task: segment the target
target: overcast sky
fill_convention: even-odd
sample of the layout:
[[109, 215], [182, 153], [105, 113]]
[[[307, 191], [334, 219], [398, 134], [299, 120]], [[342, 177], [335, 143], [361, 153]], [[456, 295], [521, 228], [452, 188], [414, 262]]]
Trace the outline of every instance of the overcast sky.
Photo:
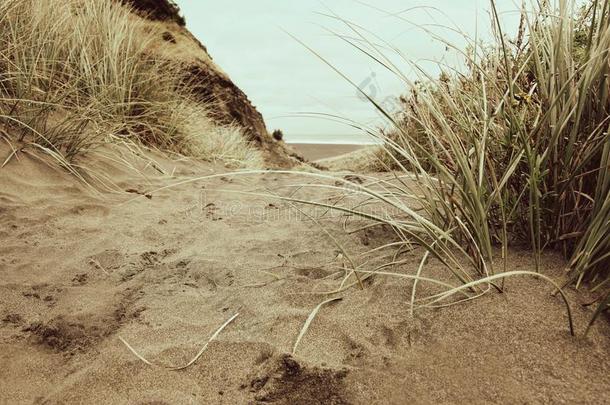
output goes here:
[[[437, 61], [455, 64], [457, 57], [423, 31], [421, 24], [436, 24], [425, 26], [462, 47], [464, 41], [452, 31], [438, 27], [454, 24], [473, 37], [489, 38], [489, 0], [334, 0], [330, 1], [308, 0], [233, 0], [227, 1], [177, 0], [186, 19], [188, 28], [204, 43], [217, 63], [249, 97], [263, 115], [269, 129], [282, 128], [288, 140], [335, 141], [364, 140], [356, 135], [357, 130], [325, 119], [306, 117], [302, 114], [317, 113], [334, 114], [364, 124], [375, 126], [383, 124], [372, 106], [360, 98], [354, 88], [287, 33], [294, 35], [330, 61], [352, 80], [367, 89], [367, 93], [390, 107], [392, 98], [406, 92], [406, 85], [385, 69], [334, 34], [346, 35], [352, 38], [358, 36], [345, 23], [326, 15], [335, 14], [358, 25], [369, 40], [381, 45], [385, 41], [398, 49], [406, 59], [417, 61], [430, 71], [437, 69]], [[514, 30], [518, 16], [513, 0], [497, 0], [506, 24]], [[387, 51], [409, 78], [417, 78], [409, 64], [401, 60], [395, 52]]]

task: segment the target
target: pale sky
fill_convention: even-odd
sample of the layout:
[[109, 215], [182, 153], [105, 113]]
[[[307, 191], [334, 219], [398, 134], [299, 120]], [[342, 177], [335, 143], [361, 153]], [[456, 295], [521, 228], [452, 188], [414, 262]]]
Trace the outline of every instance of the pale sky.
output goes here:
[[[317, 113], [333, 114], [371, 126], [384, 125], [373, 106], [360, 98], [354, 88], [287, 33], [295, 36], [326, 58], [357, 84], [366, 83], [367, 92], [379, 102], [391, 103], [392, 98], [406, 92], [408, 87], [390, 72], [329, 31], [355, 38], [356, 34], [343, 22], [322, 14], [335, 14], [362, 27], [363, 33], [373, 42], [380, 44], [385, 41], [399, 50], [407, 60], [419, 61], [430, 72], [438, 71], [436, 60], [456, 65], [457, 57], [415, 25], [430, 24], [425, 26], [459, 45], [465, 44], [458, 35], [440, 26], [455, 24], [462, 31], [479, 38], [489, 38], [489, 0], [479, 0], [229, 0], [225, 1], [177, 0], [186, 19], [188, 28], [200, 39], [216, 62], [248, 96], [264, 117], [269, 129], [281, 128], [289, 141], [335, 141], [344, 142], [365, 140], [355, 129], [324, 119], [306, 117], [302, 114]], [[514, 33], [518, 16], [513, 0], [497, 0], [509, 33]], [[413, 69], [394, 52], [387, 50], [406, 77], [416, 79]], [[381, 38], [377, 39], [364, 29]]]

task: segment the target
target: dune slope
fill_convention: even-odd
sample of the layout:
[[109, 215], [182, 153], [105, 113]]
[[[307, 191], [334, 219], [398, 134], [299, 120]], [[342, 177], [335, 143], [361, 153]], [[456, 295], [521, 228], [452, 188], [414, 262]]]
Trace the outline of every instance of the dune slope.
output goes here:
[[274, 167], [291, 167], [299, 164], [303, 159], [282, 141], [275, 140], [267, 130], [263, 117], [246, 95], [214, 61], [208, 49], [186, 28], [186, 22], [177, 6], [170, 0], [120, 0], [141, 17], [147, 19], [150, 26], [160, 26], [166, 31], [158, 39], [155, 51], [160, 58], [180, 62], [183, 68], [183, 78], [193, 89], [194, 97], [203, 104], [212, 107], [213, 112], [212, 116], [219, 125], [236, 125], [243, 129], [248, 140], [262, 151], [268, 165]]

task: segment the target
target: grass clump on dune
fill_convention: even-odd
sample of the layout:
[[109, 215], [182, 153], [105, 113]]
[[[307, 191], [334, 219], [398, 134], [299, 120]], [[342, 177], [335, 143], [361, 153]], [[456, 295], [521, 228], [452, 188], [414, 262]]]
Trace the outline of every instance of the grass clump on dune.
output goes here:
[[[523, 8], [518, 33], [510, 39], [503, 30], [494, 1], [490, 2], [494, 43], [485, 45], [464, 35], [468, 45], [465, 51], [443, 41], [446, 46], [458, 52], [466, 62], [463, 68], [440, 66], [443, 72], [438, 78], [397, 52], [419, 77], [407, 77], [386, 52], [394, 47], [349, 21], [333, 16], [348, 27], [351, 37], [341, 37], [400, 78], [411, 91], [402, 99], [403, 111], [397, 116], [360, 91], [392, 125], [388, 135], [373, 134], [385, 140], [384, 152], [370, 163], [395, 171], [393, 181], [375, 181], [373, 186], [355, 186], [357, 192], [367, 199], [359, 206], [333, 208], [392, 227], [399, 241], [383, 247], [397, 250], [392, 261], [382, 268], [401, 266], [400, 253], [421, 246], [426, 252], [415, 275], [402, 276], [414, 280], [411, 307], [445, 305], [440, 302], [462, 293], [458, 301], [473, 298], [491, 289], [501, 290], [504, 277], [530, 274], [509, 271], [507, 264], [509, 247], [527, 245], [534, 253], [538, 272], [541, 253], [546, 249], [560, 250], [570, 259], [565, 284], [587, 282], [598, 295], [598, 314], [609, 305], [610, 231], [610, 174], [609, 99], [610, 7], [607, 1], [591, 1], [584, 7], [572, 0], [532, 2], [532, 8]], [[416, 284], [424, 279], [425, 263], [433, 258], [444, 264], [460, 286], [432, 296], [416, 299]], [[379, 268], [364, 275], [382, 274]], [[333, 67], [342, 76], [357, 88], [356, 84]]]
[[472, 43], [470, 51], [465, 54], [468, 70], [446, 72], [427, 89], [414, 92], [405, 102], [404, 114], [395, 131], [395, 142], [392, 153], [396, 158], [396, 164], [421, 174], [423, 189], [422, 201], [428, 217], [467, 247], [468, 252], [477, 263], [494, 262], [493, 246], [500, 245], [504, 254], [511, 243], [526, 243], [534, 252], [537, 258], [545, 248], [561, 249], [570, 258], [570, 279], [578, 285], [587, 279], [597, 291], [607, 284], [610, 261], [610, 139], [608, 135], [610, 105], [608, 101], [610, 34], [608, 2], [593, 1], [580, 10], [574, 1], [563, 0], [555, 2], [545, 2], [531, 10], [522, 10], [520, 28], [515, 40], [508, 40], [502, 31], [495, 4], [491, 2], [497, 46], [485, 47]]
[[[113, 1], [97, 0], [82, 0], [66, 2], [55, 0], [3, 0], [0, 4], [0, 128], [3, 138], [14, 147], [31, 147], [50, 154], [65, 167], [69, 167], [74, 158], [98, 146], [111, 142], [127, 142], [212, 160], [222, 159], [228, 153], [234, 164], [245, 155], [249, 163], [261, 160], [244, 139], [239, 142], [235, 128], [219, 128], [209, 117], [205, 107], [191, 100], [180, 64], [156, 57], [153, 44], [161, 42], [163, 31], [132, 14], [129, 9]], [[229, 151], [219, 139], [226, 133], [230, 134]], [[191, 122], [196, 118], [198, 124], [196, 132]]]

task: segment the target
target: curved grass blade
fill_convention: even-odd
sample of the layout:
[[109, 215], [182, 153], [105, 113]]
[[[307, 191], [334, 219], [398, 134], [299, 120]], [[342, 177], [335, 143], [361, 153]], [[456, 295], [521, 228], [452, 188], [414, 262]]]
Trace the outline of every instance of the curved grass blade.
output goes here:
[[292, 350], [292, 355], [296, 354], [297, 349], [302, 339], [308, 330], [310, 325], [316, 316], [319, 311], [323, 306], [332, 302], [339, 301], [343, 299], [342, 297], [335, 297], [322, 302], [317, 306], [313, 310], [308, 317], [301, 330], [296, 340]]
[[157, 363], [148, 360], [136, 351], [126, 340], [119, 336], [119, 340], [140, 360], [149, 366], [153, 366], [163, 368], [172, 371], [176, 371], [185, 369], [189, 367], [195, 363], [202, 355], [207, 348], [210, 343], [217, 338], [220, 333], [232, 322], [238, 317], [239, 313], [237, 313], [230, 318], [219, 328], [215, 332], [203, 346], [197, 354], [193, 358], [193, 359], [184, 365], [180, 366], [174, 366]]

